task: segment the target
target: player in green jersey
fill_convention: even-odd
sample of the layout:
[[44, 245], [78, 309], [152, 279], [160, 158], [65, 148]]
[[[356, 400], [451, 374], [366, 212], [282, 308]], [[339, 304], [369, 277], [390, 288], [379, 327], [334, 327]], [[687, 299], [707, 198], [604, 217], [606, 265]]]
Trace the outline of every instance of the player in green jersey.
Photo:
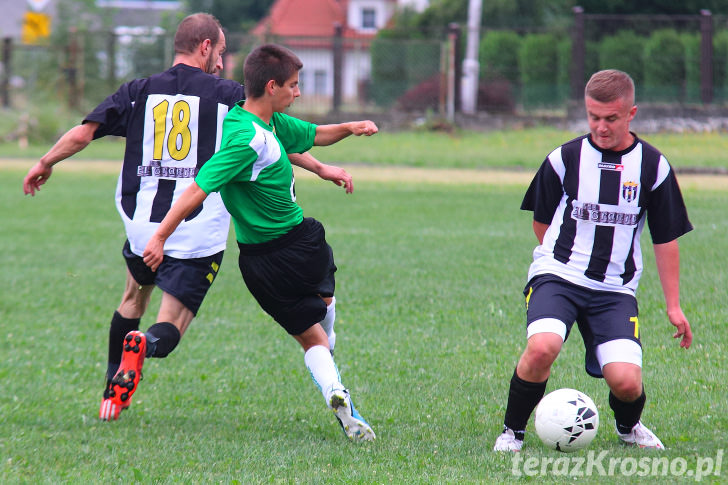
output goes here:
[[[192, 184], [174, 204], [143, 251], [145, 263], [154, 270], [164, 259], [164, 243], [179, 224], [213, 192], [219, 192], [233, 220], [240, 252], [239, 266], [246, 285], [263, 309], [269, 314], [303, 347], [305, 364], [348, 437], [357, 441], [373, 440], [375, 435], [368, 423], [358, 414], [341, 379], [333, 359], [335, 306], [335, 267], [332, 250], [326, 241], [324, 227], [315, 219], [305, 218], [296, 198], [293, 171], [287, 153], [302, 153], [317, 145], [330, 145], [350, 135], [373, 135], [379, 130], [371, 120], [317, 126], [282, 113], [301, 95], [298, 84], [301, 61], [288, 49], [268, 43], [253, 50], [245, 61], [244, 70], [247, 99], [233, 108], [224, 120], [221, 148], [202, 168]], [[351, 191], [351, 181], [337, 181], [335, 175], [340, 169], [313, 161], [305, 168], [326, 179], [342, 183]]]

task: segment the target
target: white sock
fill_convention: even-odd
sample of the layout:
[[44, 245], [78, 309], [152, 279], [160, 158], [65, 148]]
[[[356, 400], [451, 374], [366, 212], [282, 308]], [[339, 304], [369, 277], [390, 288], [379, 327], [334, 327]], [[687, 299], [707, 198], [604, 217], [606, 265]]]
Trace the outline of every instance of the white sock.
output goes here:
[[304, 356], [305, 365], [309, 370], [312, 377], [322, 394], [328, 405], [329, 395], [333, 389], [345, 389], [341, 383], [339, 374], [330, 352], [327, 348], [321, 345], [317, 345], [307, 350]]
[[328, 337], [330, 350], [333, 354], [336, 338], [336, 334], [334, 330], [334, 324], [336, 316], [335, 307], [336, 302], [336, 298], [332, 296], [332, 301], [327, 307], [327, 313], [324, 319], [319, 323], [325, 331]]

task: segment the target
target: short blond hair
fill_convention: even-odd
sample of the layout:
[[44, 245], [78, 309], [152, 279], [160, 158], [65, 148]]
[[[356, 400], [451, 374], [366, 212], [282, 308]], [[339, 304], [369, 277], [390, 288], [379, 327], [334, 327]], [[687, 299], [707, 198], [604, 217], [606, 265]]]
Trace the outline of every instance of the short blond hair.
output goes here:
[[626, 73], [622, 71], [614, 69], [609, 69], [596, 72], [591, 77], [585, 87], [585, 97], [589, 97], [601, 103], [606, 103], [614, 101], [618, 99], [624, 99], [628, 101], [630, 106], [634, 104], [635, 96], [635, 87], [632, 78]]

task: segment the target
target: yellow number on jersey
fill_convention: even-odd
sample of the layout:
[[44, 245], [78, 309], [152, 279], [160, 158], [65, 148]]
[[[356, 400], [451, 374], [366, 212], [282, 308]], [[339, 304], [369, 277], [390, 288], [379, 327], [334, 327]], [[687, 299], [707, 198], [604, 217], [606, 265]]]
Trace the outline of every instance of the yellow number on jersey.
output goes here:
[[183, 160], [188, 156], [191, 146], [192, 134], [189, 128], [191, 110], [189, 104], [184, 101], [178, 101], [172, 106], [171, 126], [167, 133], [167, 115], [169, 107], [169, 102], [164, 100], [153, 108], [154, 126], [154, 139], [153, 156], [155, 160], [161, 160], [163, 156], [163, 149], [165, 137], [167, 140], [167, 147], [171, 158], [175, 160]]

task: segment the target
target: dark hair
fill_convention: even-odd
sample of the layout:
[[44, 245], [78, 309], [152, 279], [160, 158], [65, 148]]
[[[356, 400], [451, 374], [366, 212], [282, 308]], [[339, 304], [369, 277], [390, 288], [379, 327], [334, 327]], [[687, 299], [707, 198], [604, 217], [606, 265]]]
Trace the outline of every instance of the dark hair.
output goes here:
[[303, 64], [293, 52], [282, 46], [274, 44], [265, 44], [256, 48], [247, 56], [244, 66], [244, 82], [246, 89], [246, 95], [251, 98], [258, 98], [264, 95], [266, 83], [273, 79], [277, 85], [282, 86], [294, 73], [302, 68]]
[[187, 54], [191, 53], [203, 42], [207, 39], [211, 40], [212, 46], [216, 46], [220, 38], [220, 33], [222, 29], [220, 22], [212, 15], [205, 13], [195, 13], [184, 18], [180, 23], [177, 29], [174, 40], [174, 45], [175, 53], [180, 54]]
[[585, 88], [585, 95], [601, 103], [606, 103], [614, 101], [618, 99], [625, 99], [629, 101], [630, 106], [634, 104], [635, 88], [632, 78], [626, 73], [619, 70], [612, 69], [599, 71], [592, 75]]

